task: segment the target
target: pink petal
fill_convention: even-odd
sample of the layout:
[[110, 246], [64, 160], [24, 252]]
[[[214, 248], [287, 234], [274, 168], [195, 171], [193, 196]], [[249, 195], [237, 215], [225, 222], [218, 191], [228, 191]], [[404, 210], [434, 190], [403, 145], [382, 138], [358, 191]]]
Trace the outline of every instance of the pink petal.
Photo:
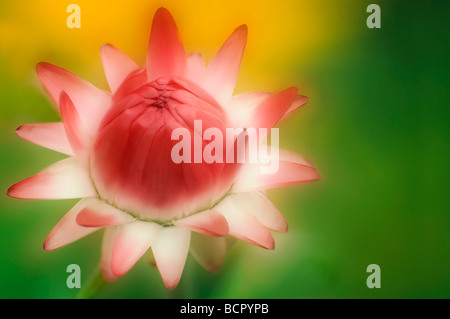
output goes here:
[[247, 39], [247, 25], [242, 25], [235, 30], [225, 42], [210, 62], [207, 68], [202, 87], [213, 96], [222, 107], [226, 106], [230, 100], [233, 93], [235, 84], [237, 80], [239, 70]]
[[224, 237], [214, 237], [196, 233], [192, 233], [191, 240], [190, 253], [198, 263], [208, 271], [213, 272], [218, 271], [221, 267], [224, 261], [226, 252], [226, 243]]
[[74, 198], [93, 197], [97, 195], [87, 172], [74, 158], [68, 158], [55, 163], [48, 167], [36, 175], [19, 182], [10, 187], [7, 194], [11, 197], [23, 199], [65, 199]]
[[308, 97], [302, 95], [298, 95], [294, 101], [288, 109], [284, 115], [281, 120], [285, 119], [286, 118], [296, 111], [299, 108], [303, 106], [309, 101]]
[[279, 165], [278, 171], [273, 174], [261, 174], [261, 166], [258, 164], [244, 164], [233, 186], [233, 192], [237, 193], [268, 189], [300, 184], [314, 181], [320, 179], [320, 176], [317, 172], [314, 167], [293, 162], [280, 160], [278, 165]]
[[293, 162], [304, 165], [308, 166], [313, 167], [313, 164], [309, 160], [298, 154], [284, 149], [279, 149], [278, 151], [279, 155], [279, 159], [285, 161]]
[[122, 52], [111, 44], [106, 44], [101, 47], [100, 52], [101, 57], [106, 77], [110, 88], [113, 94], [118, 88], [130, 73], [138, 68], [135, 62]]
[[100, 90], [88, 82], [80, 78], [68, 71], [48, 63], [39, 63], [37, 66], [37, 73], [42, 83], [50, 95], [55, 104], [59, 103], [61, 91], [65, 91], [73, 102], [84, 124], [91, 134], [95, 133], [99, 123], [110, 106], [111, 100], [111, 95], [107, 92]]
[[193, 231], [209, 235], [216, 236], [225, 236], [228, 232], [228, 225], [226, 219], [220, 214], [214, 211], [209, 210], [203, 212], [192, 215], [176, 221], [175, 220], [174, 225], [185, 227]]
[[142, 87], [143, 84], [147, 82], [147, 74], [145, 69], [143, 68], [139, 68], [139, 69], [132, 71], [125, 80], [115, 93], [113, 98], [115, 102], [116, 102], [125, 97], [129, 96], [130, 92], [131, 92], [141, 87]]
[[100, 200], [95, 200], [90, 204], [82, 210], [81, 210], [76, 219], [77, 223], [82, 226], [89, 227], [101, 227], [117, 225], [123, 224], [135, 221], [136, 218]]
[[23, 139], [40, 146], [65, 154], [70, 155], [74, 155], [68, 140], [66, 134], [63, 123], [60, 122], [56, 123], [44, 123], [23, 125], [19, 127], [16, 131], [16, 135]]
[[152, 246], [152, 250], [159, 270], [165, 285], [170, 290], [175, 288], [179, 283], [186, 260], [190, 244], [190, 231], [180, 227], [165, 227], [159, 232], [155, 241]]
[[268, 230], [248, 211], [246, 206], [242, 204], [241, 198], [238, 201], [235, 195], [230, 195], [221, 202], [220, 204], [216, 206], [216, 210], [223, 214], [227, 221], [229, 226], [229, 234], [235, 237], [246, 241], [252, 244], [268, 249], [274, 249], [274, 241], [272, 236]]
[[112, 273], [111, 265], [113, 246], [116, 231], [116, 227], [106, 227], [105, 230], [102, 243], [102, 248], [101, 261], [100, 263], [102, 274], [106, 281], [110, 282], [114, 281], [117, 277]]
[[147, 57], [147, 71], [149, 82], [163, 76], [184, 75], [186, 64], [186, 58], [184, 48], [180, 39], [175, 21], [167, 9], [163, 8], [159, 8], [154, 17], [149, 43]]
[[99, 229], [97, 228], [88, 228], [80, 226], [76, 222], [76, 217], [80, 210], [90, 203], [92, 199], [82, 199], [62, 218], [52, 230], [45, 240], [43, 246], [44, 250], [48, 251], [56, 249], [62, 247], [75, 241]]
[[260, 92], [248, 92], [246, 93], [240, 94], [232, 97], [232, 99], [227, 108], [227, 113], [232, 121], [235, 127], [249, 127], [251, 123], [254, 110], [260, 104], [271, 95], [270, 93]]
[[[293, 87], [272, 95], [268, 97], [257, 106], [252, 113], [251, 118], [252, 118], [251, 122], [250, 127], [259, 128], [267, 128], [267, 132], [277, 124], [295, 100], [297, 96], [298, 88]], [[259, 140], [261, 140], [266, 136], [259, 136]]]
[[117, 227], [117, 231], [115, 237], [113, 247], [111, 266], [112, 272], [114, 276], [119, 277], [128, 272], [143, 255], [151, 245], [155, 237], [162, 227], [159, 225], [150, 222], [136, 221], [136, 222], [125, 224]]
[[[231, 119], [235, 127], [255, 127], [252, 121], [255, 117], [255, 113], [259, 105], [271, 95], [271, 93], [261, 92], [249, 92], [237, 95], [232, 98], [231, 102], [227, 108], [227, 112]], [[286, 118], [294, 112], [299, 108], [304, 105], [308, 102], [308, 98], [301, 95], [297, 95], [293, 102], [285, 112], [280, 121]]]
[[81, 120], [77, 111], [74, 105], [67, 94], [63, 90], [60, 97], [60, 109], [67, 137], [74, 152], [77, 157], [83, 164], [87, 165], [89, 158], [89, 150], [91, 139], [84, 125]]
[[[311, 162], [300, 155], [283, 149], [277, 149], [279, 155], [278, 166], [278, 170], [272, 174], [263, 173], [264, 164], [260, 162], [256, 163], [245, 163], [236, 177], [232, 190], [235, 193], [247, 192], [274, 188], [310, 182], [320, 179], [320, 175], [316, 171]], [[276, 148], [272, 146], [272, 152], [276, 151]]]
[[237, 194], [235, 198], [239, 197], [239, 201], [241, 201], [242, 205], [245, 205], [248, 211], [251, 212], [262, 225], [270, 229], [275, 231], [284, 233], [288, 231], [288, 225], [286, 220], [280, 212], [264, 194], [260, 192], [250, 192], [246, 193]]
[[187, 61], [185, 77], [187, 79], [200, 86], [205, 75], [206, 69], [204, 60], [203, 56], [199, 53], [195, 52], [187, 56]]

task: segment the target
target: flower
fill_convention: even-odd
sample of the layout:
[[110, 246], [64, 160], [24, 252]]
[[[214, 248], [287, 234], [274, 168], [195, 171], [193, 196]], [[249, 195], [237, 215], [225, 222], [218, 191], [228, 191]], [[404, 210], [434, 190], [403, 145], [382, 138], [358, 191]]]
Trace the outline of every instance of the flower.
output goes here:
[[[230, 235], [267, 249], [274, 249], [274, 241], [269, 230], [287, 232], [287, 222], [265, 195], [264, 190], [272, 188], [312, 181], [320, 178], [311, 163], [299, 155], [280, 149], [278, 169], [274, 174], [262, 174], [258, 168], [264, 163], [239, 163], [235, 161], [197, 162], [175, 162], [172, 153], [177, 142], [173, 137], [173, 130], [182, 128], [191, 134], [190, 140], [203, 152], [209, 143], [201, 139], [210, 127], [224, 133], [228, 127], [269, 129], [307, 102], [307, 98], [297, 94], [297, 88], [290, 88], [275, 94], [253, 92], [232, 96], [247, 38], [247, 28], [244, 24], [233, 32], [206, 67], [202, 57], [198, 52], [186, 56], [173, 18], [165, 8], [159, 8], [154, 17], [149, 43], [146, 66], [142, 69], [123, 53], [110, 44], [101, 47], [101, 57], [111, 93], [101, 90], [66, 70], [47, 63], [38, 64], [37, 73], [48, 94], [61, 113], [62, 122], [22, 125], [15, 131], [19, 137], [41, 146], [69, 155], [69, 157], [50, 166], [39, 173], [12, 186], [8, 191], [8, 196], [24, 199], [57, 199], [82, 198], [53, 229], [44, 242], [44, 250], [54, 250], [77, 240], [101, 228], [105, 228], [102, 248], [101, 267], [104, 278], [109, 281], [126, 274], [146, 252], [153, 258], [167, 288], [172, 289], [179, 283], [188, 252], [208, 271], [217, 271], [223, 262], [226, 248], [225, 235]], [[193, 125], [195, 121], [201, 121], [202, 126], [199, 130]], [[226, 152], [228, 148], [224, 146], [216, 151]]]

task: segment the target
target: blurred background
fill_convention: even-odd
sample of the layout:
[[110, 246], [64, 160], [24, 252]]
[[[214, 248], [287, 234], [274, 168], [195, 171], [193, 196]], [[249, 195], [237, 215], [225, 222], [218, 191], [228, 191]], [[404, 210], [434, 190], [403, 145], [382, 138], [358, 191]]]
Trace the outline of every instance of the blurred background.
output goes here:
[[[70, 70], [101, 88], [107, 89], [99, 55], [99, 47], [104, 43], [113, 43], [142, 65], [144, 61], [153, 13], [162, 5], [174, 15], [187, 51], [201, 51], [208, 61], [235, 27], [246, 22], [249, 28], [248, 43], [236, 91], [275, 91], [295, 85], [311, 102], [280, 124], [280, 145], [304, 155], [314, 163], [323, 177], [319, 182], [269, 191], [269, 196], [287, 218], [290, 229], [287, 234], [275, 234], [276, 249], [269, 252], [240, 241], [230, 248], [223, 269], [215, 274], [208, 274], [189, 256], [179, 287], [167, 292], [157, 271], [142, 260], [126, 275], [104, 289], [97, 297], [104, 298], [450, 298], [450, 169], [449, 48], [449, 1], [316, 0], [250, 1], [182, 1], [89, 1], [85, 0], [55, 1], [0, 1], [0, 288], [0, 298], [74, 298], [78, 291], [66, 287], [66, 267], [73, 263], [80, 265], [83, 284], [98, 265], [102, 235], [100, 231], [57, 251], [43, 252], [42, 244], [49, 231], [76, 201], [26, 201], [7, 198], [6, 191], [12, 184], [39, 171], [64, 156], [18, 139], [13, 132], [20, 124], [57, 121], [59, 117], [46, 98], [35, 72], [35, 65], [43, 60]], [[71, 2], [81, 6], [81, 29], [70, 29], [66, 27], [67, 7]], [[381, 29], [366, 28], [367, 7], [371, 2], [381, 6]], [[373, 263], [381, 266], [381, 289], [368, 289], [366, 267]]]

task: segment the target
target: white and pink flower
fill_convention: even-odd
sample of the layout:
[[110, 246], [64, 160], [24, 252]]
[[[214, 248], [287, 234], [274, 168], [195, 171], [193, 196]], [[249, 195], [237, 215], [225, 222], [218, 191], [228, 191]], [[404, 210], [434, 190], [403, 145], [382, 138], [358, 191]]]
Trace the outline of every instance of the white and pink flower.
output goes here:
[[[230, 235], [267, 249], [274, 249], [274, 240], [269, 230], [287, 232], [287, 222], [266, 196], [263, 190], [317, 180], [319, 176], [311, 163], [298, 155], [279, 149], [278, 171], [273, 174], [262, 174], [257, 163], [175, 163], [171, 158], [171, 150], [176, 142], [171, 139], [172, 130], [182, 127], [190, 131], [194, 140], [200, 138], [205, 130], [213, 127], [223, 131], [229, 127], [273, 128], [278, 122], [306, 103], [308, 98], [297, 94], [297, 88], [290, 88], [275, 94], [253, 92], [232, 96], [247, 38], [247, 28], [244, 24], [233, 32], [206, 67], [202, 56], [198, 52], [186, 56], [173, 18], [166, 9], [162, 8], [155, 13], [149, 43], [146, 66], [142, 68], [111, 44], [101, 47], [101, 57], [111, 92], [103, 91], [66, 70], [47, 63], [38, 64], [36, 73], [62, 116], [62, 122], [23, 125], [15, 131], [19, 137], [36, 144], [68, 155], [69, 157], [50, 166], [39, 173], [12, 186], [8, 191], [8, 196], [24, 199], [81, 199], [61, 220], [50, 233], [44, 243], [44, 250], [58, 249], [104, 227], [101, 266], [103, 275], [108, 282], [128, 272], [147, 251], [151, 251], [166, 287], [173, 290], [178, 284], [189, 252], [208, 271], [217, 271], [223, 262], [226, 248], [225, 235]], [[202, 120], [202, 133], [193, 129], [194, 120]], [[201, 141], [202, 149], [208, 144]]]

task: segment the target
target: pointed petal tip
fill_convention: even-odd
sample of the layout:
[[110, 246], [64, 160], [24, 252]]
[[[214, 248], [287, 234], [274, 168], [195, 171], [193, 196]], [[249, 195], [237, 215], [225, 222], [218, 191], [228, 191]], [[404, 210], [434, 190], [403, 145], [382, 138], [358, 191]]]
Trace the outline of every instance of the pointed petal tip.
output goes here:
[[109, 43], [105, 43], [100, 46], [100, 50], [104, 50], [115, 47], [111, 44]]
[[298, 96], [297, 98], [302, 100], [303, 105], [309, 102], [310, 99], [306, 96], [302, 95], [298, 95]]
[[48, 66], [50, 64], [46, 62], [40, 62], [36, 64], [36, 70], [38, 73]]
[[247, 37], [248, 33], [248, 26], [245, 24], [244, 24], [240, 25], [240, 26], [236, 28], [234, 32], [237, 32], [242, 33], [243, 36]]
[[311, 177], [309, 181], [312, 182], [317, 181], [323, 178], [322, 177], [318, 172], [317, 169], [312, 166], [311, 165], [311, 169], [313, 170], [311, 173]]
[[8, 188], [7, 192], [7, 196], [17, 199], [26, 199], [24, 200], [31, 199], [39, 199], [41, 198], [28, 197], [30, 196], [25, 196], [26, 192], [23, 192], [24, 187], [26, 190], [26, 186], [33, 178], [33, 176], [25, 179], [14, 184]]
[[14, 196], [14, 192], [15, 184], [11, 186], [10, 186], [7, 191], [7, 196], [14, 198], [17, 198]]
[[235, 237], [245, 241], [255, 246], [269, 250], [274, 250], [275, 248], [275, 242], [272, 236], [266, 238], [264, 242], [260, 241], [261, 242], [257, 242], [254, 240], [244, 236], [235, 236]]
[[19, 135], [21, 130], [23, 129], [24, 125], [19, 125], [21, 126], [17, 127], [14, 133], [15, 133], [15, 135], [20, 137], [20, 135]]
[[55, 70], [61, 69], [61, 68], [53, 64], [46, 62], [38, 62], [36, 66], [36, 71], [39, 77], [41, 77], [45, 72]]
[[268, 250], [274, 250], [275, 248], [275, 241], [271, 234], [270, 237], [264, 242], [258, 243], [256, 243], [254, 244]]
[[171, 15], [169, 10], [167, 8], [163, 7], [159, 7], [156, 12], [155, 15], [156, 17], [156, 15], [167, 14]]
[[47, 251], [52, 251], [57, 249], [58, 248], [60, 247], [51, 246], [51, 242], [50, 238], [51, 234], [49, 234], [46, 238], [43, 243], [43, 250], [49, 252]]
[[111, 273], [106, 270], [102, 269], [101, 268], [102, 275], [106, 282], [107, 281], [109, 283], [115, 282], [114, 281], [118, 278], [116, 277]]
[[178, 285], [178, 283], [173, 284], [169, 283], [165, 283], [166, 288], [171, 291], [175, 289]]

